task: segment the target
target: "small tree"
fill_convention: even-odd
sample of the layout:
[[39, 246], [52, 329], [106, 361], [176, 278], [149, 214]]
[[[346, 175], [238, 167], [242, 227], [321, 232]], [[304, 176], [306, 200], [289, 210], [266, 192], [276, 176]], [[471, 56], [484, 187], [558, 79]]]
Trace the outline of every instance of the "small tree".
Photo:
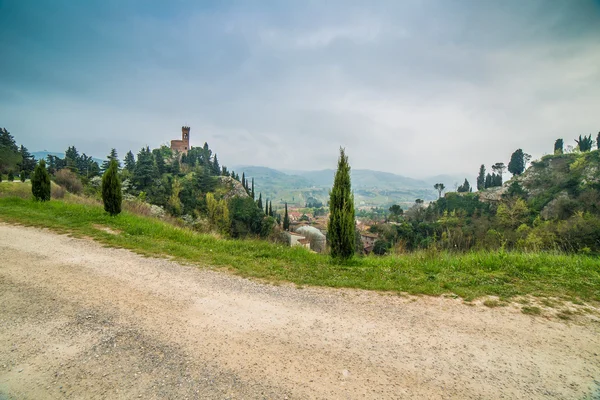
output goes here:
[[445, 185], [442, 183], [436, 183], [434, 186], [434, 187], [438, 192], [438, 198], [441, 198], [442, 191], [445, 189]]
[[36, 166], [33, 175], [31, 179], [32, 187], [32, 193], [36, 201], [49, 201], [51, 196], [51, 190], [50, 175], [46, 169], [46, 165], [45, 160], [41, 160]]
[[288, 213], [288, 209], [287, 202], [285, 204], [285, 212], [283, 222], [283, 228], [286, 232], [287, 231], [289, 230], [290, 222]]
[[494, 186], [502, 186], [502, 176], [506, 169], [506, 167], [504, 163], [497, 163], [492, 166], [492, 170], [498, 175], [499, 179]]
[[102, 180], [102, 197], [105, 211], [109, 213], [112, 216], [118, 215], [121, 211], [122, 199], [121, 183], [118, 174], [118, 165], [116, 159], [112, 159], [109, 164], [108, 168], [104, 174]]
[[9, 182], [13, 182], [14, 180], [14, 174], [12, 170], [10, 170], [9, 169], [7, 178]]
[[554, 149], [554, 154], [556, 155], [563, 154], [564, 150], [564, 142], [562, 138], [555, 140]]
[[331, 255], [333, 258], [348, 259], [354, 255], [355, 237], [355, 223], [354, 200], [351, 190], [350, 165], [344, 149], [340, 147], [340, 156], [338, 162], [338, 167], [335, 174], [333, 187], [330, 193], [330, 202], [329, 200], [330, 214], [328, 228], [328, 237], [331, 248]]
[[511, 156], [510, 161], [508, 165], [508, 170], [513, 176], [522, 174], [525, 169], [525, 157], [524, 153], [522, 149], [517, 149]]
[[21, 182], [23, 182], [23, 184], [26, 180], [26, 171], [22, 170], [19, 175], [20, 177]]
[[466, 178], [464, 182], [464, 183], [457, 188], [457, 192], [461, 193], [470, 192], [472, 191], [470, 184]]

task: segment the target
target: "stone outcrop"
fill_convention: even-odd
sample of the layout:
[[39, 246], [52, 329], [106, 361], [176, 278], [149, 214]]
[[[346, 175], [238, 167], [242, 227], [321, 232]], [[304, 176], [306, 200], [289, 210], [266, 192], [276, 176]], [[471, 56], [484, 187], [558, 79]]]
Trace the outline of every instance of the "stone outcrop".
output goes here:
[[240, 197], [244, 198], [249, 196], [242, 184], [238, 181], [230, 177], [224, 176], [219, 176], [220, 185], [224, 187], [227, 190], [223, 197], [226, 201], [234, 197]]

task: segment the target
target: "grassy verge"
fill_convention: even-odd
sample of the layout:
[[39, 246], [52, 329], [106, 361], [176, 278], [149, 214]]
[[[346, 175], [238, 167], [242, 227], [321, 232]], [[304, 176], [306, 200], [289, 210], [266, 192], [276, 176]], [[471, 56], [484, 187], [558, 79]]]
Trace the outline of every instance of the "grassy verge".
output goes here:
[[[346, 264], [332, 263], [327, 256], [312, 253], [300, 248], [290, 248], [256, 240], [225, 240], [171, 225], [162, 221], [125, 212], [116, 217], [109, 217], [99, 205], [81, 204], [58, 200], [42, 203], [15, 197], [2, 197], [0, 188], [0, 221], [48, 228], [59, 232], [90, 237], [107, 245], [129, 249], [148, 256], [168, 256], [177, 260], [204, 266], [225, 267], [243, 276], [278, 281], [287, 281], [302, 285], [360, 288], [432, 295], [454, 293], [468, 300], [489, 294], [505, 298], [520, 295], [552, 296], [570, 299], [577, 298], [586, 301], [600, 301], [600, 259], [587, 256], [540, 253], [473, 252], [464, 254], [423, 252], [399, 256], [357, 258]], [[114, 232], [98, 229], [102, 227], [110, 228]]]

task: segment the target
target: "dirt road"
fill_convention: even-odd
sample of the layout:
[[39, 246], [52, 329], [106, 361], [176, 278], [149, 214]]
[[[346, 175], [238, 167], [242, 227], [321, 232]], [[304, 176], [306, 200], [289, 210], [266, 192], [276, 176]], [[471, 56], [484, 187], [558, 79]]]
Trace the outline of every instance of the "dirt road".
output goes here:
[[227, 274], [157, 259], [144, 258], [124, 250], [105, 248], [90, 240], [72, 238], [41, 230], [0, 224], [0, 397], [20, 399], [94, 399], [297, 398], [360, 399], [364, 398], [439, 399], [533, 399], [538, 398], [583, 399], [597, 389], [593, 379], [600, 380], [600, 324], [592, 320], [578, 324], [524, 315], [515, 307], [494, 308], [464, 305], [460, 299], [403, 297], [362, 291], [266, 285]]

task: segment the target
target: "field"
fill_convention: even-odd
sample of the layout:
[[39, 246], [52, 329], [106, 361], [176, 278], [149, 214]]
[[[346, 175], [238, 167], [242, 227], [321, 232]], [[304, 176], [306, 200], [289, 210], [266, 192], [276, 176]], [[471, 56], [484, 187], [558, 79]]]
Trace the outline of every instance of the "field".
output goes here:
[[487, 252], [456, 253], [432, 251], [382, 257], [358, 257], [349, 262], [340, 264], [332, 261], [325, 255], [315, 254], [300, 248], [291, 248], [258, 240], [230, 240], [203, 234], [153, 218], [125, 212], [115, 218], [107, 215], [99, 204], [68, 195], [63, 199], [40, 204], [29, 199], [29, 184], [2, 182], [0, 186], [0, 221], [45, 228], [79, 237], [89, 237], [109, 246], [128, 249], [143, 255], [164, 257], [204, 267], [223, 268], [243, 276], [274, 282], [291, 282], [301, 286], [306, 285], [357, 288], [412, 294], [439, 295], [456, 295], [468, 300], [484, 296], [498, 296], [501, 300], [528, 295], [560, 298], [573, 301], [600, 302], [600, 261], [594, 257], [583, 255], [547, 253]]

